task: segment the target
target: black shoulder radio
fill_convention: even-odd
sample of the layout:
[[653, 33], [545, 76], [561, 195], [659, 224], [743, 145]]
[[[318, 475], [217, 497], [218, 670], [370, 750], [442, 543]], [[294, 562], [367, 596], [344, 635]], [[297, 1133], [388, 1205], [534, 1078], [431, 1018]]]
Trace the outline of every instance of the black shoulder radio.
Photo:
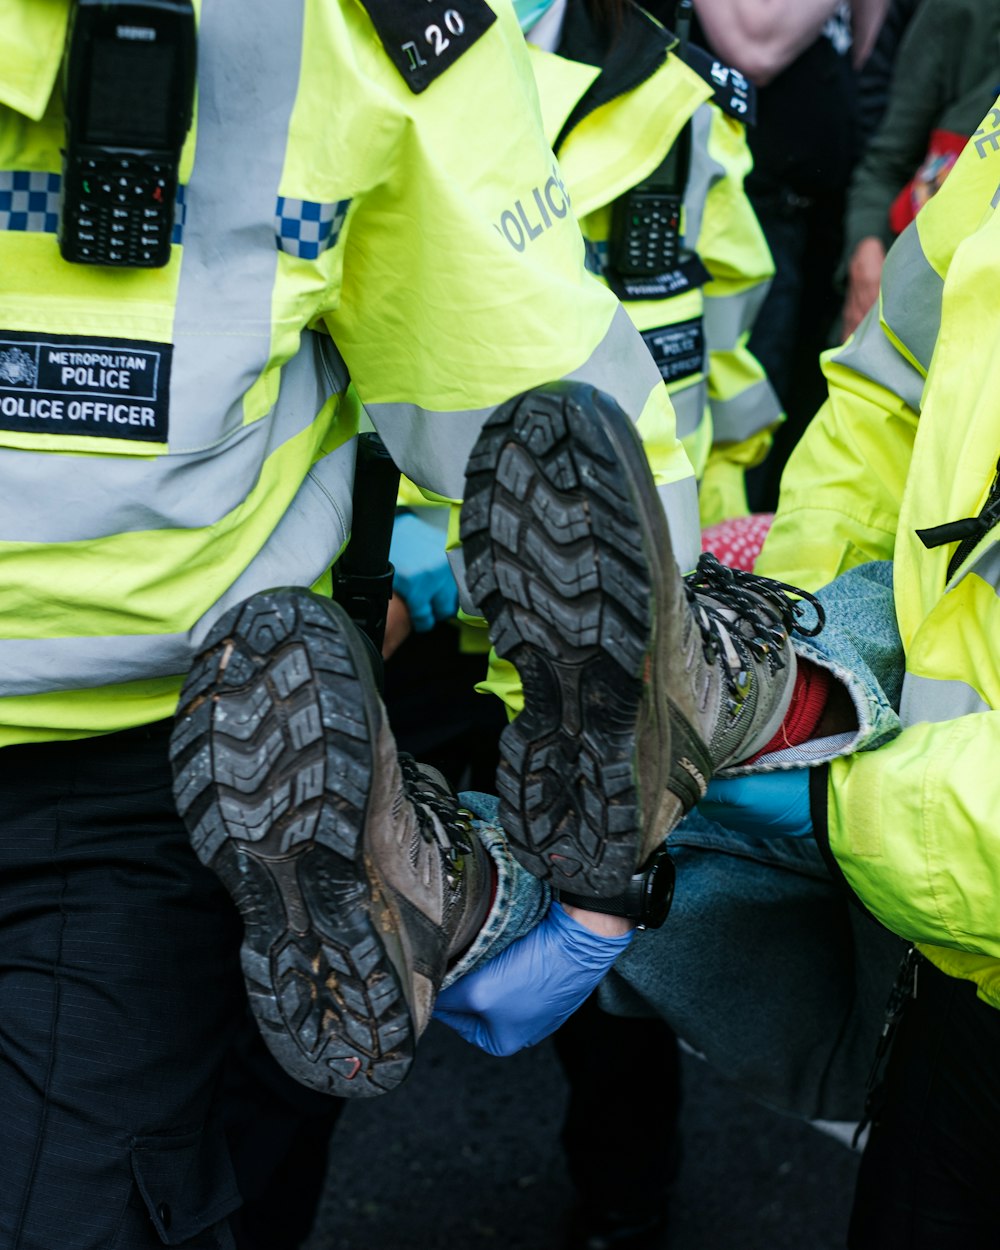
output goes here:
[[160, 268], [169, 262], [177, 192], [180, 153], [192, 120], [196, 64], [195, 16], [191, 0], [145, 0], [124, 4], [111, 0], [75, 0], [71, 14], [63, 82], [66, 128], [58, 239], [62, 257], [71, 262], [137, 268]]
[[[690, 165], [690, 123], [686, 123], [661, 165], [639, 184], [619, 198], [613, 205], [608, 259], [611, 268], [622, 277], [652, 277], [667, 273], [677, 265], [680, 251], [681, 213]], [[691, 0], [680, 0], [677, 13], [678, 43], [679, 54], [683, 56], [687, 46], [690, 24]]]

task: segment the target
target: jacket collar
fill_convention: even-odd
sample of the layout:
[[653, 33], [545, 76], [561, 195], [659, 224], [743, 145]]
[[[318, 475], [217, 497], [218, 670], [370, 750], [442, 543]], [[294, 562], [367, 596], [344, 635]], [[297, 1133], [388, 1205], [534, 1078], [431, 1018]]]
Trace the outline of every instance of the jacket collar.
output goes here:
[[675, 37], [635, 3], [628, 4], [619, 30], [608, 39], [597, 27], [584, 0], [569, 0], [557, 55], [600, 68], [600, 75], [583, 95], [566, 120], [553, 146], [557, 152], [569, 133], [584, 117], [612, 99], [637, 87], [657, 70], [676, 41]]
[[70, 0], [8, 0], [3, 6], [3, 17], [0, 21], [0, 103], [36, 121], [43, 116], [57, 78], [63, 54]]

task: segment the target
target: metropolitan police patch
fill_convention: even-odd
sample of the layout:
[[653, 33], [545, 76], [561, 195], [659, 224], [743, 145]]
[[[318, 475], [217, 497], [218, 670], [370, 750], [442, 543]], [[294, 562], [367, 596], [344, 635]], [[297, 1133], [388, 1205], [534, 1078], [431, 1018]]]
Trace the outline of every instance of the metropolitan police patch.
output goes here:
[[172, 345], [114, 339], [0, 330], [0, 429], [19, 432], [95, 436], [133, 441], [166, 443], [168, 434], [168, 402]]
[[424, 0], [418, 5], [411, 0], [362, 0], [389, 56], [412, 92], [420, 93], [457, 60], [496, 20], [496, 15], [483, 0]]
[[698, 317], [683, 322], [643, 331], [642, 336], [660, 371], [661, 376], [666, 383], [671, 383], [705, 370], [705, 343], [702, 319]]

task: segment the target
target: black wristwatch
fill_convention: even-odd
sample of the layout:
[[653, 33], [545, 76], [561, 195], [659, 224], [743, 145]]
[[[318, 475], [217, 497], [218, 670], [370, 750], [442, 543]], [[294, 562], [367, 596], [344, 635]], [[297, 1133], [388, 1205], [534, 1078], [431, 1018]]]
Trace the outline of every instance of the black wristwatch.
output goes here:
[[673, 900], [675, 884], [675, 868], [670, 856], [664, 848], [656, 853], [645, 868], [631, 878], [622, 894], [611, 898], [594, 898], [575, 894], [562, 890], [556, 891], [559, 900], [572, 906], [600, 913], [619, 916], [634, 921], [638, 929], [659, 928], [666, 919]]

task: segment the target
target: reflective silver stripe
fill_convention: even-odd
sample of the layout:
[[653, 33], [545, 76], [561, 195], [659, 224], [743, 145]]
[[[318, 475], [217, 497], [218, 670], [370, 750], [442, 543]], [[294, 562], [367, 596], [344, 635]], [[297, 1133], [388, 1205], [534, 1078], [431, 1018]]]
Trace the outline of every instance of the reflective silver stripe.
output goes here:
[[627, 414], [637, 421], [655, 388], [663, 383], [659, 370], [627, 312], [619, 304], [604, 338], [584, 364], [568, 375], [569, 380], [588, 382], [612, 397]]
[[[298, 87], [302, 49], [304, 0], [247, 4], [242, 0], [225, 0], [203, 6], [199, 41], [197, 142], [194, 168], [187, 187], [184, 249], [175, 317], [170, 420], [171, 451], [194, 451], [243, 425], [243, 395], [265, 368], [271, 350], [272, 297], [279, 252], [274, 239], [274, 215], [285, 159], [290, 118]], [[206, 416], [214, 435], [206, 438]]]
[[742, 335], [751, 329], [770, 286], [770, 279], [756, 284], [739, 293], [718, 297], [705, 294], [703, 315], [706, 340], [710, 351], [730, 351], [736, 348]]
[[[146, 458], [133, 456], [63, 456], [0, 448], [0, 459], [9, 459], [11, 464], [0, 499], [0, 541], [52, 543], [96, 539], [118, 533], [206, 527], [221, 519], [250, 495], [267, 455], [310, 426], [329, 394], [345, 390], [349, 375], [326, 336], [306, 331], [302, 349], [282, 372], [279, 400], [273, 416], [240, 429], [221, 451], [211, 448], [203, 452]], [[63, 507], [38, 510], [37, 501], [45, 496], [64, 500]], [[327, 382], [321, 381], [320, 360], [326, 367]]]
[[230, 606], [260, 590], [277, 585], [311, 585], [328, 569], [346, 540], [351, 520], [337, 503], [349, 498], [355, 455], [353, 444], [346, 444], [320, 462], [303, 484], [290, 508], [262, 550], [213, 608], [187, 633], [15, 640], [0, 640], [0, 697], [38, 694], [57, 689], [83, 689], [184, 673], [189, 668], [194, 651], [216, 619]]
[[228, 608], [260, 590], [275, 586], [313, 584], [329, 569], [346, 542], [351, 528], [351, 489], [354, 474], [355, 446], [352, 442], [344, 445], [315, 465], [298, 492], [293, 503], [256, 558], [191, 632], [193, 646], [197, 647], [215, 620]]
[[493, 411], [493, 407], [452, 411], [431, 411], [414, 404], [395, 403], [365, 405], [368, 417], [383, 440], [393, 460], [407, 477], [447, 498], [460, 499], [463, 495], [465, 466], [481, 427]]
[[982, 555], [949, 585], [948, 590], [952, 589], [966, 577], [972, 574], [991, 586], [996, 594], [1000, 597], [1000, 543], [994, 542]]
[[172, 675], [186, 671], [190, 664], [191, 655], [185, 634], [81, 637], [44, 640], [0, 640], [0, 697], [40, 694], [57, 689], [81, 689]]
[[452, 573], [455, 579], [459, 595], [459, 603], [461, 610], [470, 615], [476, 617], [480, 614], [480, 607], [472, 600], [467, 581], [463, 548], [459, 547], [448, 551], [447, 555]]
[[893, 333], [919, 363], [925, 374], [929, 368], [940, 326], [943, 280], [930, 265], [924, 254], [915, 222], [912, 222], [889, 250], [881, 278], [882, 317]]
[[675, 412], [677, 437], [683, 439], [693, 435], [704, 421], [707, 401], [707, 385], [703, 379], [680, 390], [670, 392], [670, 399]]
[[708, 145], [712, 122], [712, 107], [706, 103], [699, 106], [692, 117], [691, 126], [691, 159], [687, 185], [684, 198], [684, 239], [688, 246], [696, 249], [701, 230], [706, 199], [711, 186], [725, 176], [725, 167], [709, 155]]
[[692, 476], [660, 487], [658, 491], [667, 519], [675, 561], [681, 572], [685, 573], [694, 569], [701, 551], [701, 538], [696, 479]]
[[920, 411], [925, 378], [896, 348], [887, 337], [880, 323], [877, 305], [866, 315], [848, 344], [833, 356], [832, 360], [883, 387], [900, 398], [915, 412]]
[[900, 712], [900, 718], [904, 727], [923, 722], [942, 722], [969, 714], [991, 711], [989, 704], [969, 684], [956, 680], [942, 680], [920, 677], [908, 672], [904, 676]]
[[713, 443], [726, 442], [739, 443], [774, 424], [779, 418], [783, 409], [768, 379], [761, 379], [738, 394], [727, 399], [709, 399], [713, 423]]
[[[450, 499], [462, 498], [466, 464], [481, 427], [495, 407], [450, 411], [431, 411], [408, 403], [373, 403], [365, 406], [370, 418], [394, 460], [408, 478]], [[570, 380], [588, 382], [610, 395], [635, 421], [639, 418], [653, 390], [662, 383], [658, 369], [626, 311], [619, 304], [605, 336], [584, 364], [566, 376]]]

